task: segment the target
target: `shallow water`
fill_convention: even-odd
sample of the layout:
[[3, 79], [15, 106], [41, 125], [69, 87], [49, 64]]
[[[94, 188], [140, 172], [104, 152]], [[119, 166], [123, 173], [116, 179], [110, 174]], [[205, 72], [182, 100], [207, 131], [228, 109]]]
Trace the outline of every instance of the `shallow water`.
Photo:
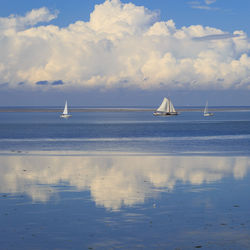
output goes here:
[[8, 249], [109, 249], [117, 248], [130, 249], [190, 249], [201, 246], [205, 248], [220, 249], [244, 249], [249, 248], [250, 221], [249, 217], [250, 205], [249, 193], [250, 183], [250, 157], [172, 156], [120, 155], [107, 155], [103, 156], [57, 155], [4, 155], [0, 156], [1, 165], [0, 170], [0, 191], [1, 195], [0, 204], [0, 216], [1, 248]]
[[182, 112], [180, 115], [172, 117], [154, 117], [151, 112], [75, 112], [70, 119], [60, 119], [59, 114], [46, 112], [27, 112], [5, 113], [1, 113], [0, 130], [0, 151], [32, 151], [36, 150], [51, 151], [65, 150], [76, 151], [93, 151], [100, 152], [104, 151], [129, 152], [141, 152], [171, 154], [192, 153], [197, 152], [245, 155], [249, 153], [250, 143], [250, 112], [218, 112], [212, 117], [205, 117], [199, 112]]
[[176, 117], [153, 117], [150, 112], [117, 112], [75, 113], [70, 120], [60, 120], [55, 113], [20, 113], [3, 113], [0, 122], [0, 241], [1, 249], [181, 249], [250, 249], [250, 200], [249, 196], [250, 180], [250, 112], [217, 112], [214, 117], [205, 118], [198, 112], [184, 112]]

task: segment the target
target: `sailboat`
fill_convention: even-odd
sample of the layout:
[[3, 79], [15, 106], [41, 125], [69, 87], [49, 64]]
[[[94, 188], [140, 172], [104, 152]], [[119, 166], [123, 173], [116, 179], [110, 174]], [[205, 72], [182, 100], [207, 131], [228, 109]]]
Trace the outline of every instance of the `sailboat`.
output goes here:
[[208, 102], [206, 102], [206, 105], [204, 109], [204, 114], [203, 112], [204, 116], [213, 116], [214, 114], [210, 112], [208, 112]]
[[59, 116], [62, 118], [68, 118], [72, 116], [72, 114], [71, 116], [68, 112], [67, 100], [66, 99], [64, 110], [62, 114]]
[[164, 98], [161, 104], [157, 110], [153, 113], [153, 115], [158, 116], [163, 116], [178, 115], [178, 111], [177, 113], [176, 111], [170, 99], [169, 99], [165, 97]]

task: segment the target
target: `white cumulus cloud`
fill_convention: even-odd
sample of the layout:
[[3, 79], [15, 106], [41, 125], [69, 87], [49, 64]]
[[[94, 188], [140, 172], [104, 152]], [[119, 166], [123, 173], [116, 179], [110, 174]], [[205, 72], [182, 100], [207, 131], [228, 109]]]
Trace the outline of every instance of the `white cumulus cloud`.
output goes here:
[[39, 23], [40, 22], [48, 22], [56, 18], [58, 13], [57, 10], [55, 13], [51, 13], [47, 8], [43, 7], [44, 8], [37, 9], [33, 9], [33, 10], [29, 12], [23, 17], [12, 15], [7, 18], [4, 18], [0, 17], [0, 29], [2, 34], [0, 35], [3, 35], [2, 30], [11, 31], [9, 30], [13, 29], [17, 31], [24, 28], [29, 26], [33, 26]]
[[[103, 88], [120, 87], [133, 87], [146, 89], [163, 87], [174, 88], [206, 89], [245, 88], [250, 88], [250, 43], [246, 33], [237, 30], [232, 34], [216, 28], [199, 25], [192, 25], [187, 27], [177, 28], [173, 20], [160, 21], [158, 12], [151, 11], [142, 6], [137, 6], [131, 3], [125, 4], [118, 0], [106, 0], [103, 4], [97, 5], [90, 16], [90, 20], [86, 22], [80, 20], [63, 28], [53, 25], [39, 25], [39, 22], [48, 22], [57, 17], [57, 12], [52, 13], [46, 8], [32, 10], [23, 17], [17, 16], [12, 16], [5, 18], [0, 18], [0, 84], [4, 84], [12, 88], [18, 87], [45, 88], [60, 88], [99, 87]], [[210, 0], [209, 3], [216, 2]]]

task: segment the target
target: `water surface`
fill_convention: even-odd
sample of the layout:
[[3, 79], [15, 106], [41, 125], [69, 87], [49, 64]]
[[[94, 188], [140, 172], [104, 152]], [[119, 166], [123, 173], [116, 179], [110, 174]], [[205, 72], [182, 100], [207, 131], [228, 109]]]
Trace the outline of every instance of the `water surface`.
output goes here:
[[179, 249], [250, 249], [250, 201], [249, 197], [250, 181], [250, 112], [216, 112], [215, 116], [204, 118], [200, 112], [183, 112], [177, 117], [153, 117], [151, 111], [137, 112], [75, 112], [70, 120], [61, 120], [58, 114], [50, 112], [26, 112], [2, 113], [0, 123], [0, 244], [3, 249]]
[[212, 117], [204, 117], [201, 112], [182, 112], [180, 115], [171, 117], [154, 117], [151, 112], [143, 111], [145, 112], [75, 112], [70, 119], [60, 119], [59, 114], [47, 112], [27, 112], [5, 113], [1, 113], [0, 130], [0, 151], [18, 151], [22, 150], [31, 151], [35, 150], [54, 151], [63, 150], [72, 151], [92, 151], [99, 152], [104, 151], [129, 152], [148, 152], [168, 154], [174, 154], [201, 152], [205, 153], [209, 152], [216, 153], [245, 155], [249, 153], [250, 143], [250, 112], [218, 112]]

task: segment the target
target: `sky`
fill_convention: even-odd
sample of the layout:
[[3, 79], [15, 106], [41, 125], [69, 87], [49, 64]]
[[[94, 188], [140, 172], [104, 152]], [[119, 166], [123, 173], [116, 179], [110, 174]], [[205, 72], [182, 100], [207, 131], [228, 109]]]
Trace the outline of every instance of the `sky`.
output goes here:
[[169, 96], [176, 105], [204, 105], [208, 99], [210, 105], [250, 105], [250, 14], [250, 0], [244, 0], [147, 0], [83, 0], [33, 0], [0, 0], [1, 5], [0, 14], [0, 106], [35, 106], [62, 105], [66, 98], [71, 106], [158, 106], [164, 96]]

